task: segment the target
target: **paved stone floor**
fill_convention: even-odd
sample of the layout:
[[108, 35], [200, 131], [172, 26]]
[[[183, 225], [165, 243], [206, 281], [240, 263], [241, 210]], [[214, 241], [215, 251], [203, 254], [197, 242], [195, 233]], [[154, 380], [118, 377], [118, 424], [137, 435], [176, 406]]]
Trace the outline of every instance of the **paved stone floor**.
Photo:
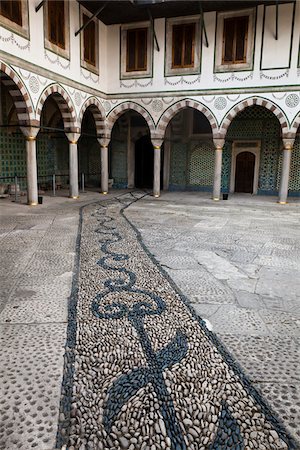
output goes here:
[[[0, 448], [7, 450], [35, 448], [49, 450], [55, 447], [58, 420], [60, 425], [57, 446], [68, 441], [68, 448], [139, 449], [183, 448], [192, 449], [262, 449], [293, 448], [280, 425], [219, 343], [195, 317], [166, 276], [170, 275], [200, 315], [220, 338], [296, 440], [300, 441], [299, 347], [300, 323], [299, 203], [295, 202], [283, 207], [275, 204], [273, 198], [238, 196], [216, 204], [202, 194], [163, 194], [159, 201], [147, 196], [130, 205], [125, 212], [127, 218], [140, 230], [144, 243], [166, 272], [162, 272], [137, 240], [135, 231], [120, 213], [120, 200], [84, 207], [79, 273], [76, 264], [76, 243], [80, 206], [99, 200], [99, 194], [89, 193], [76, 202], [63, 198], [46, 200], [46, 204], [34, 209], [6, 202], [0, 203], [1, 221], [0, 373]], [[67, 334], [67, 304], [73, 281], [73, 295], [79, 280], [77, 318], [74, 314], [77, 296], [71, 295], [71, 311]], [[126, 194], [121, 202], [124, 206], [132, 203], [132, 196]], [[67, 353], [63, 372], [64, 345], [68, 334]], [[64, 371], [63, 395], [60, 400], [60, 390]]]

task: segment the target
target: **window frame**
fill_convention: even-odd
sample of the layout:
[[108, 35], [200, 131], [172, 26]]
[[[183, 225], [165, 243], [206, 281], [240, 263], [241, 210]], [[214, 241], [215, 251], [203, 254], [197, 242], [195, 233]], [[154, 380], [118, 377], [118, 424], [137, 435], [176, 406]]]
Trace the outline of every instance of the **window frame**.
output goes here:
[[[241, 71], [253, 70], [254, 54], [255, 27], [256, 25], [256, 8], [250, 8], [242, 10], [217, 13], [216, 39], [215, 44], [215, 57], [214, 72]], [[248, 17], [248, 27], [246, 39], [245, 58], [245, 62], [225, 62], [224, 59], [225, 44], [224, 31], [224, 24], [226, 19], [233, 19], [240, 17]]]
[[[139, 22], [130, 24], [122, 25], [120, 29], [120, 79], [148, 78], [152, 78], [153, 74], [153, 35], [150, 22]], [[147, 40], [146, 63], [146, 70], [137, 70], [127, 71], [127, 31], [137, 29], [143, 29], [147, 29]]]
[[[80, 34], [80, 65], [85, 69], [98, 75], [99, 75], [99, 25], [98, 20], [96, 17], [92, 20], [95, 24], [95, 66], [88, 62], [84, 59], [84, 29]], [[80, 26], [82, 26], [83, 22], [83, 15], [85, 15], [89, 17], [89, 18], [93, 16], [92, 15], [87, 9], [80, 5], [79, 7], [80, 9]]]
[[65, 49], [64, 49], [57, 45], [51, 42], [48, 37], [49, 36], [48, 17], [48, 0], [46, 0], [43, 7], [44, 11], [44, 48], [53, 52], [59, 56], [70, 60], [70, 28], [69, 7], [69, 3], [67, 0], [63, 0], [64, 2], [64, 11], [65, 21], [64, 25], [65, 31]]
[[29, 19], [28, 0], [19, 0], [21, 1], [21, 4], [22, 26], [4, 16], [0, 14], [0, 26], [5, 28], [27, 39], [30, 39], [29, 26]]
[[[202, 30], [201, 23], [200, 18], [201, 20], [201, 15], [196, 15], [192, 16], [166, 19], [165, 42], [165, 76], [174, 76], [181, 75], [198, 74], [200, 73], [201, 65], [202, 33], [201, 30]], [[173, 27], [180, 25], [187, 25], [190, 24], [195, 24], [194, 44], [193, 49], [194, 52], [193, 57], [193, 65], [189, 66], [181, 67], [173, 67]]]

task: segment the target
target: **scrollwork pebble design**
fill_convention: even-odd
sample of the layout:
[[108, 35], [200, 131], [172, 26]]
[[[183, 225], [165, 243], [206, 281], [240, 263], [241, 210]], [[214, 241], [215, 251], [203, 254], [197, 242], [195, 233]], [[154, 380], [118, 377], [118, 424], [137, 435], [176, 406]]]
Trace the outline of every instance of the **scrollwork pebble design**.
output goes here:
[[80, 93], [78, 92], [76, 92], [74, 96], [75, 104], [78, 106], [80, 106], [81, 102], [82, 102]]
[[111, 109], [111, 103], [108, 101], [104, 101], [103, 105], [106, 112], [109, 112]]
[[60, 61], [60, 57], [57, 55], [58, 56], [54, 59], [51, 58], [48, 54], [46, 50], [45, 49], [44, 55], [45, 59], [51, 63], [52, 64], [56, 64], [63, 69], [65, 69], [65, 70], [70, 68], [70, 61], [69, 61], [65, 64], [64, 64]]
[[137, 79], [131, 82], [125, 82], [122, 80], [120, 80], [120, 87], [128, 88], [137, 87], [143, 88], [154, 85], [153, 84], [153, 80], [152, 78], [148, 81], [142, 82]]
[[67, 353], [57, 448], [107, 448], [123, 449], [154, 448], [176, 450], [186, 450], [193, 448], [240, 450], [247, 448], [291, 449], [289, 438], [271, 414], [268, 408], [237, 367], [215, 336], [207, 330], [202, 320], [197, 317], [166, 274], [158, 265], [141, 241], [140, 235], [124, 214], [126, 208], [146, 194], [138, 191], [124, 194], [102, 203], [88, 206], [83, 215], [77, 311], [77, 320], [73, 308], [70, 312], [72, 320], [68, 338], [67, 351], [74, 350], [74, 357]]
[[183, 84], [192, 85], [201, 81], [201, 75], [199, 74], [196, 78], [192, 79], [186, 78], [183, 76], [182, 76], [178, 79], [174, 81], [169, 79], [168, 77], [165, 77], [164, 81], [165, 85], [169, 85], [174, 86], [181, 84], [182, 86]]

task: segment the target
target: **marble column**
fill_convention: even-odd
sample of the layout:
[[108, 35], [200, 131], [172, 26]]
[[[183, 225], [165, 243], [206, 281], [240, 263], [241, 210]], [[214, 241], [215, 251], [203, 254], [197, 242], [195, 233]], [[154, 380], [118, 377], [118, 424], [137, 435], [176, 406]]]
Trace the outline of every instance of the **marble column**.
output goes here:
[[161, 148], [163, 141], [162, 139], [152, 139], [152, 143], [154, 148], [154, 166], [153, 187], [153, 194], [156, 199], [160, 196], [160, 182], [161, 162]]
[[27, 201], [28, 205], [33, 206], [38, 205], [38, 188], [37, 169], [36, 146], [36, 137], [39, 131], [39, 128], [27, 127], [29, 128], [21, 127], [21, 130], [25, 136], [26, 142], [26, 155], [27, 177]]
[[288, 188], [290, 172], [291, 159], [293, 147], [294, 140], [292, 139], [283, 139], [283, 146], [284, 144], [283, 153], [282, 168], [281, 173], [279, 193], [278, 203], [282, 204], [286, 204], [287, 202], [288, 192]]
[[222, 155], [223, 147], [225, 142], [224, 139], [214, 139], [215, 151], [214, 177], [213, 188], [213, 200], [216, 201], [220, 200], [221, 192], [221, 183], [222, 161]]
[[164, 161], [163, 168], [163, 189], [168, 191], [169, 187], [170, 173], [170, 168], [171, 148], [171, 127], [167, 127], [164, 144], [164, 156], [163, 163]]
[[70, 133], [65, 133], [69, 141], [69, 197], [73, 199], [79, 199], [79, 193], [78, 170], [78, 149], [77, 145], [80, 134], [74, 132]]
[[108, 180], [109, 176], [108, 169], [108, 147], [110, 140], [111, 139], [105, 138], [101, 138], [97, 140], [100, 144], [101, 148], [101, 190], [102, 194], [106, 195], [108, 192]]

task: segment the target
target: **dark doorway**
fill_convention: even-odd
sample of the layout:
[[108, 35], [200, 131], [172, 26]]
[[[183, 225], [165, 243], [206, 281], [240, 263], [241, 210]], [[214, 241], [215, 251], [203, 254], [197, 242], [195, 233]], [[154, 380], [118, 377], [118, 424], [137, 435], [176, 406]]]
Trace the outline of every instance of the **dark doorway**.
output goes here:
[[248, 193], [253, 193], [254, 172], [255, 164], [255, 155], [250, 152], [242, 152], [237, 155], [236, 160], [236, 164], [235, 187], [235, 192]]
[[135, 186], [139, 188], [153, 188], [153, 176], [154, 154], [153, 146], [149, 136], [143, 136], [136, 142], [135, 147]]

